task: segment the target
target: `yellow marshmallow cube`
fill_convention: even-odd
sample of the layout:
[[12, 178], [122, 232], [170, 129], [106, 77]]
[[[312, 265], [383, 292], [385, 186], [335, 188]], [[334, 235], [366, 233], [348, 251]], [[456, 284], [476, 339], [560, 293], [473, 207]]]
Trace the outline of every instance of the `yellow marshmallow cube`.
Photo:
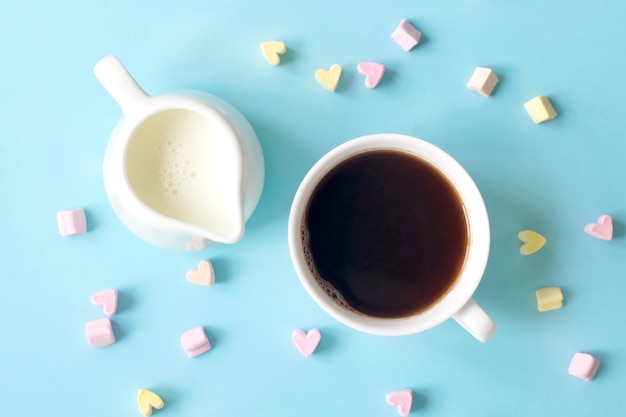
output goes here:
[[557, 114], [547, 96], [538, 96], [523, 104], [532, 119], [536, 124], [538, 124], [554, 118]]
[[547, 288], [542, 288], [536, 291], [537, 304], [539, 312], [543, 312], [562, 308], [563, 295], [561, 289], [558, 287], [545, 287]]

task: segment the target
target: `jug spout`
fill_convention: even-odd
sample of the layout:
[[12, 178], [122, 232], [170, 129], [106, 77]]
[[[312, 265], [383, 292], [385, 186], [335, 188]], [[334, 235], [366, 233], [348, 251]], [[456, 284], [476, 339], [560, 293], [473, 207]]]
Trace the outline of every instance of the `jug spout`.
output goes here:
[[220, 243], [235, 243], [242, 239], [245, 229], [245, 221], [242, 208], [240, 203], [239, 208], [231, 211], [232, 216], [224, 217], [216, 221], [211, 222], [212, 229], [203, 229], [196, 226], [192, 226], [193, 232], [190, 239], [186, 244], [187, 250], [200, 250], [214, 245]]
[[241, 201], [238, 201], [236, 206], [225, 207], [230, 213], [223, 212], [219, 218], [211, 222], [212, 226], [211, 230], [206, 230], [206, 238], [217, 243], [237, 243], [243, 236], [245, 227], [245, 223]]

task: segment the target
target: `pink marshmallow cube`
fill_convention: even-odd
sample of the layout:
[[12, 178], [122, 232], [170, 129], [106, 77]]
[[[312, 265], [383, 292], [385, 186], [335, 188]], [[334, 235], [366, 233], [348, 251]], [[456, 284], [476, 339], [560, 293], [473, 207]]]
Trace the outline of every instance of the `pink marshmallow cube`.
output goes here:
[[115, 341], [115, 335], [114, 335], [110, 320], [106, 318], [90, 321], [86, 323], [86, 335], [89, 345], [96, 348], [103, 347], [113, 344]]
[[489, 68], [483, 67], [476, 67], [476, 68], [471, 78], [467, 84], [467, 88], [471, 90], [475, 91], [482, 95], [486, 97], [490, 96], [494, 88], [499, 80], [497, 76], [494, 71]]
[[569, 369], [568, 371], [570, 375], [589, 381], [593, 379], [598, 369], [600, 364], [599, 360], [590, 354], [578, 352], [579, 353], [575, 353], [570, 363]]
[[193, 358], [202, 354], [206, 352], [211, 349], [211, 346], [204, 330], [203, 327], [198, 327], [185, 332], [181, 337], [181, 343], [184, 350], [188, 353], [189, 358]]
[[81, 207], [73, 210], [59, 211], [57, 214], [57, 220], [59, 231], [62, 236], [67, 236], [86, 233], [87, 229], [85, 212]]
[[403, 19], [398, 26], [394, 31], [391, 36], [394, 41], [403, 49], [407, 52], [409, 51], [419, 43], [422, 33], [412, 25], [405, 19]]

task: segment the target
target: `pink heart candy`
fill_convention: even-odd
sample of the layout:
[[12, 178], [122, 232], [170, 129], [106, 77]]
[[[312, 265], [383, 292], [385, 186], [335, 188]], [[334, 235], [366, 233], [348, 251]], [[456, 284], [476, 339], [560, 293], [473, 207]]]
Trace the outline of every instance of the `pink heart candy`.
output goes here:
[[362, 75], [366, 76], [365, 81], [365, 86], [370, 89], [377, 86], [381, 80], [384, 74], [385, 70], [385, 66], [382, 64], [374, 62], [362, 62], [357, 65], [357, 71]]
[[306, 333], [299, 329], [293, 331], [292, 336], [293, 342], [298, 349], [305, 357], [309, 357], [315, 350], [321, 338], [320, 332], [316, 329], [311, 329]]
[[409, 389], [404, 389], [402, 390], [398, 390], [387, 394], [386, 399], [387, 403], [392, 406], [396, 406], [399, 414], [404, 417], [408, 416], [410, 412], [412, 404], [412, 391]]
[[118, 295], [118, 291], [114, 289], [108, 289], [100, 292], [93, 295], [91, 299], [93, 304], [97, 306], [102, 306], [104, 313], [108, 316], [112, 316], [116, 314]]
[[198, 267], [191, 270], [187, 272], [186, 277], [188, 281], [200, 285], [209, 286], [214, 285], [215, 281], [215, 276], [213, 267], [211, 262], [206, 260], [202, 260], [198, 265]]
[[588, 234], [596, 238], [607, 241], [612, 240], [613, 230], [612, 218], [608, 215], [601, 215], [598, 219], [597, 223], [593, 223], [585, 225], [584, 231]]

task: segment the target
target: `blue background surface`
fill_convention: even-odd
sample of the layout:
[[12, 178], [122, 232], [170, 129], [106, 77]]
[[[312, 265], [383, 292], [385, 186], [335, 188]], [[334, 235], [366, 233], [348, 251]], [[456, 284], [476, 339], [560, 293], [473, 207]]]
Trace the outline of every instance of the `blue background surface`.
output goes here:
[[[0, 132], [0, 260], [0, 406], [2, 415], [137, 416], [136, 393], [140, 387], [158, 392], [167, 404], [158, 416], [397, 416], [383, 398], [392, 389], [413, 388], [415, 395], [412, 416], [619, 416], [626, 410], [626, 332], [624, 328], [626, 282], [624, 98], [626, 94], [623, 16], [626, 4], [616, 1], [398, 1], [388, 2], [330, 1], [79, 1], [5, 0], [0, 17]], [[490, 343], [480, 344], [452, 321], [417, 335], [387, 338], [358, 333], [335, 322], [306, 295], [290, 264], [286, 235], [289, 206], [300, 180], [321, 155], [348, 139], [382, 131], [418, 136], [442, 147], [466, 167], [483, 193], [492, 223], [492, 251], [487, 271], [475, 298], [500, 326]], [[263, 196], [241, 242], [192, 253], [169, 253], [142, 242], [123, 227], [108, 204], [102, 183], [101, 162], [109, 134], [122, 113], [91, 73], [94, 63], [114, 52], [149, 94], [181, 88], [203, 89], [230, 102], [246, 116], [258, 134], [265, 154], [267, 175]], [[84, 337], [84, 322], [103, 317], [101, 309], [90, 304], [91, 294], [107, 288], [120, 289], [120, 307], [113, 319], [118, 342], [104, 349], [90, 349]], [[62, 238], [57, 232], [56, 211], [84, 206], [90, 227], [87, 235]], [[178, 342], [183, 331], [204, 325], [214, 346], [209, 353], [190, 361]], [[589, 383], [567, 375], [570, 358], [577, 350], [591, 353], [603, 361], [595, 379]], [[476, 65], [493, 67], [501, 81], [488, 99], [464, 88]], [[407, 54], [389, 38], [401, 18], [407, 18], [425, 34], [419, 46]], [[549, 96], [559, 114], [555, 120], [535, 126], [522, 104], [540, 93]], [[313, 357], [303, 358], [290, 341], [293, 329], [319, 327], [323, 340]], [[543, 286], [562, 286], [566, 301], [562, 310], [537, 313], [534, 291]], [[187, 283], [184, 273], [206, 257], [215, 263], [217, 285], [207, 288]], [[389, 68], [381, 84], [374, 91], [365, 88], [355, 66], [362, 61], [380, 61]], [[605, 243], [583, 233], [584, 225], [607, 213], [615, 219], [615, 240]], [[535, 256], [520, 257], [517, 231], [535, 229], [549, 240]], [[314, 71], [338, 63], [345, 69], [335, 95], [315, 83]], [[279, 67], [268, 66], [259, 49], [259, 42], [282, 39], [289, 49]]]

